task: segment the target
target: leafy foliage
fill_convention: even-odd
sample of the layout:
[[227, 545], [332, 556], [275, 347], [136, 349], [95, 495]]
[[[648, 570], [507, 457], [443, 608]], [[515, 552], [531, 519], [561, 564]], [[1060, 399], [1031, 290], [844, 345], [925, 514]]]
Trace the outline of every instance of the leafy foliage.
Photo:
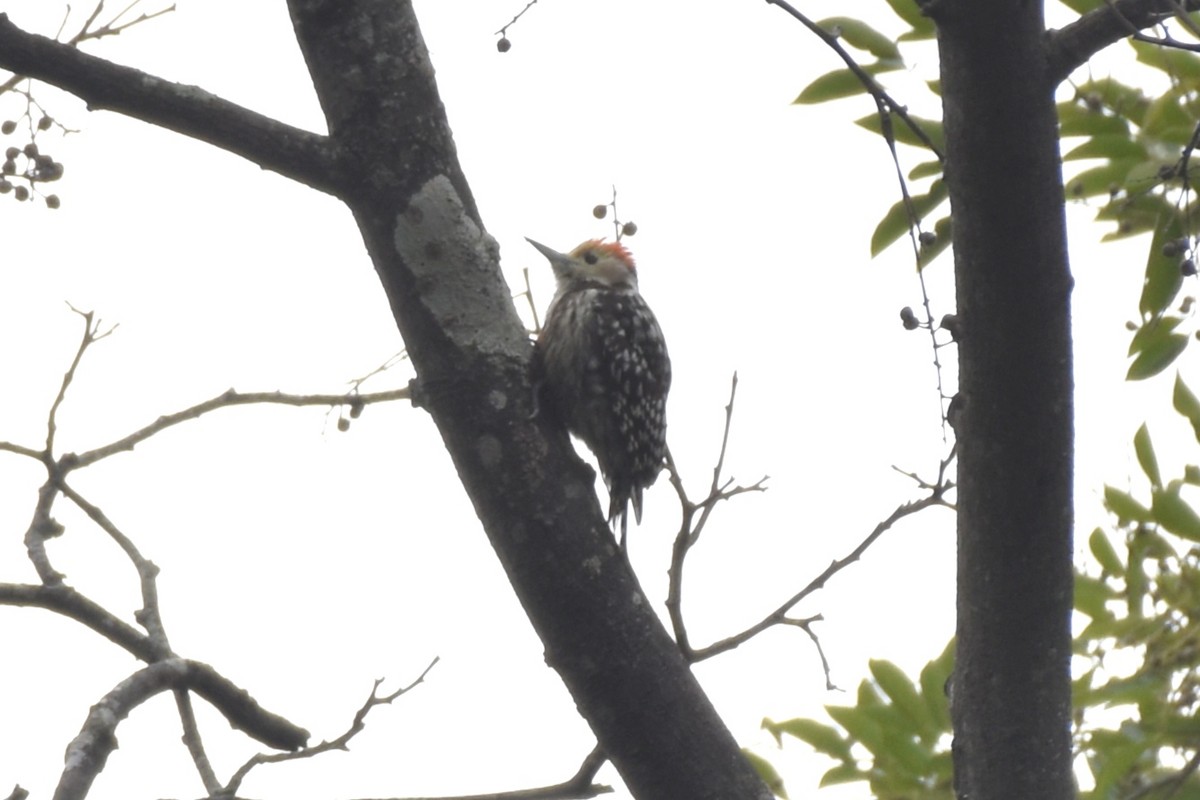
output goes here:
[[[1073, 84], [1073, 90], [1058, 106], [1068, 177], [1064, 183], [1067, 200], [1096, 205], [1096, 220], [1114, 225], [1102, 240], [1113, 241], [1147, 233], [1152, 235], [1147, 253], [1144, 282], [1129, 350], [1128, 379], [1141, 380], [1160, 373], [1177, 361], [1195, 334], [1189, 298], [1176, 305], [1186, 276], [1196, 275], [1197, 203], [1192, 187], [1200, 171], [1192, 156], [1200, 137], [1200, 54], [1131, 39], [1129, 45], [1137, 62], [1148, 70], [1140, 76], [1147, 82], [1166, 82], [1168, 88], [1156, 97], [1109, 76]], [[874, 257], [931, 217], [938, 245], [920, 250], [921, 267], [933, 261], [948, 245], [950, 221], [940, 159], [922, 161], [908, 172], [908, 181], [929, 181], [910, 188], [911, 202], [897, 201], [878, 224], [870, 242]], [[903, 46], [933, 38], [933, 26], [912, 0], [885, 0], [904, 30], [898, 37], [887, 36], [861, 20], [838, 16], [819, 23], [824, 29], [837, 34], [849, 53], [862, 54], [861, 68], [873, 78], [908, 68]], [[910, 116], [884, 124], [878, 113], [856, 120], [860, 126], [887, 136], [895, 143], [929, 150], [928, 141], [941, 153], [944, 140], [941, 121]], [[796, 103], [815, 103], [868, 94], [871, 90], [847, 67], [816, 77], [797, 97]], [[1103, 0], [1062, 0], [1062, 4], [1079, 14], [1104, 6]], [[899, 107], [937, 97], [904, 98]], [[928, 82], [931, 95], [937, 94], [937, 81]], [[919, 137], [909, 122], [925, 135]]]
[[[1134, 435], [1133, 449], [1148, 486], [1148, 497], [1108, 485], [1103, 499], [1113, 521], [1112, 530], [1094, 529], [1087, 542], [1094, 564], [1075, 575], [1074, 742], [1079, 771], [1090, 773], [1093, 788], [1080, 794], [1081, 800], [1113, 800], [1136, 797], [1158, 800], [1168, 797], [1200, 800], [1200, 670], [1200, 515], [1193, 504], [1200, 495], [1200, 464], [1187, 464], [1180, 475], [1165, 474], [1147, 425]], [[888, 661], [871, 661], [871, 678], [861, 683], [855, 706], [826, 708], [833, 725], [808, 719], [763, 722], [781, 745], [786, 738], [799, 740], [836, 762], [824, 775], [821, 785], [865, 780], [878, 800], [949, 800], [953, 798], [950, 721], [946, 691], [952, 672], [953, 644], [924, 667], [916, 684]], [[1200, 447], [1200, 398], [1178, 377], [1173, 390], [1173, 407], [1192, 427]]]

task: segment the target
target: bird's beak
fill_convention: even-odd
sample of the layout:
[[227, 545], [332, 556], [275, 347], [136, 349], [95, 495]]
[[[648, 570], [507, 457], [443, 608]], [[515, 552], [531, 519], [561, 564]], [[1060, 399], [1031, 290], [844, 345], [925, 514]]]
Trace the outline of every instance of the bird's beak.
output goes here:
[[530, 238], [526, 237], [526, 240], [549, 260], [553, 263], [567, 258], [566, 254], [560, 253], [545, 245]]
[[554, 271], [556, 276], [565, 277], [571, 273], [572, 269], [572, 261], [569, 255], [557, 251], [530, 238], [526, 237], [527, 241], [548, 259]]

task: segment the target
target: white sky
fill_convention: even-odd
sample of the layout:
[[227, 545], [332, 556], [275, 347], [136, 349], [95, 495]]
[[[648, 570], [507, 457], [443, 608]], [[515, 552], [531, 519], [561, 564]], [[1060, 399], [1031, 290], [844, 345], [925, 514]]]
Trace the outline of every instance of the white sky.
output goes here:
[[[690, 561], [684, 597], [693, 641], [702, 645], [753, 623], [856, 544], [916, 488], [891, 465], [932, 477], [943, 448], [927, 335], [902, 331], [897, 311], [920, 300], [909, 251], [900, 246], [871, 261], [868, 236], [897, 193], [887, 148], [850, 122], [874, 109], [865, 98], [816, 108], [789, 105], [804, 84], [840, 63], [798, 25], [764, 2], [538, 3], [510, 33], [512, 51], [498, 55], [492, 34], [524, 5], [468, 0], [417, 3], [463, 163], [514, 292], [529, 266], [541, 312], [553, 281], [525, 235], [564, 249], [612, 230], [589, 213], [617, 185], [621, 215], [641, 228], [627, 243], [639, 261], [641, 285], [668, 334], [676, 376], [669, 407], [671, 448], [697, 496], [710, 478], [732, 371], [741, 375], [728, 470], [744, 484], [770, 474], [770, 491], [722, 507]], [[238, 409], [211, 414], [75, 476], [72, 484], [101, 508], [159, 565], [163, 613], [177, 653], [208, 662], [321, 740], [340, 734], [378, 676], [403, 686], [440, 655], [426, 683], [391, 707], [376, 710], [349, 753], [256, 770], [242, 788], [245, 796], [306, 798], [441, 795], [523, 788], [567, 779], [593, 744], [516, 603], [426, 413], [398, 404], [370, 408], [342, 435], [323, 409]], [[337, 392], [403, 347], [349, 212], [333, 200], [209, 147], [38, 89], [53, 115], [81, 134], [38, 139], [66, 167], [60, 211], [0, 198], [0, 439], [36, 447], [44, 438], [44, 417], [81, 332], [65, 301], [121, 326], [88, 354], [60, 415], [60, 451], [89, 449], [227, 389]], [[911, 672], [939, 653], [953, 631], [954, 539], [951, 513], [939, 509], [902, 524], [796, 612], [826, 615], [818, 628], [842, 693], [827, 693], [817, 654], [800, 631], [779, 629], [696, 671], [740, 741], [784, 765], [793, 797], [811, 792], [828, 762], [793, 744], [780, 756], [758, 725], [849, 701], [871, 658], [893, 659]], [[184, 0], [176, 13], [88, 49], [111, 59], [205, 89], [293, 124], [321, 131], [321, 118], [281, 3]], [[1080, 542], [1101, 519], [1100, 484], [1125, 482], [1131, 434], [1145, 417], [1169, 408], [1169, 383], [1124, 386], [1125, 319], [1135, 315], [1146, 242], [1100, 248], [1086, 209], [1072, 212], [1078, 348]], [[0, 698], [0, 792], [17, 783], [48, 798], [88, 707], [140, 665], [81, 627], [37, 611], [0, 608], [0, 639], [7, 646]], [[138, 710], [119, 730], [121, 745], [93, 789], [93, 798], [198, 796], [202, 791], [179, 740], [173, 702], [164, 695]], [[139, 602], [134, 572], [103, 536], [61, 501], [57, 511], [68, 532], [50, 551], [72, 584], [131, 620]], [[34, 581], [21, 541], [42, 476], [32, 461], [0, 453], [0, 581]], [[630, 535], [634, 563], [651, 598], [661, 604], [677, 505], [664, 479], [648, 496], [645, 523]], [[206, 741], [223, 778], [258, 748], [202, 707]], [[53, 34], [60, 11], [30, 0], [2, 4], [19, 25]], [[948, 257], [929, 271], [936, 317], [954, 309]], [[365, 388], [401, 387], [409, 377], [402, 367]], [[864, 785], [822, 796], [865, 797]], [[17, 99], [6, 99], [0, 117], [21, 113]]]

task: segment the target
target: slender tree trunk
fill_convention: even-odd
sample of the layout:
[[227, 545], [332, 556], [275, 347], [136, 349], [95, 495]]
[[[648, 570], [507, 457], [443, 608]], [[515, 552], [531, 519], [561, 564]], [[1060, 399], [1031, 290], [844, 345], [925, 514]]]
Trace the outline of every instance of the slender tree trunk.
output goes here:
[[926, 7], [938, 24], [958, 307], [961, 324], [958, 523], [959, 568], [957, 665], [952, 688], [958, 797], [973, 800], [1064, 800], [1075, 795], [1070, 764], [1070, 657], [1071, 653], [1073, 424], [1070, 301], [1072, 283], [1067, 255], [1053, 78], [1047, 68], [1042, 4], [1033, 0], [937, 0]]

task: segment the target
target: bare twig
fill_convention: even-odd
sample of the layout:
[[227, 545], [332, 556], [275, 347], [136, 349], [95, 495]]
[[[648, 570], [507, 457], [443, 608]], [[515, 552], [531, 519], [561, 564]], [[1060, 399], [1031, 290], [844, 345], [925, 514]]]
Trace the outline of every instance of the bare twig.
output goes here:
[[140, 4], [141, 0], [134, 0], [119, 12], [108, 22], [96, 28], [92, 27], [104, 7], [104, 2], [99, 2], [84, 24], [74, 36], [67, 40], [66, 44], [76, 45], [84, 41], [102, 38], [107, 36], [118, 35], [129, 28], [176, 10], [175, 3], [153, 12], [143, 12], [137, 17], [123, 22], [119, 21], [135, 7]]
[[83, 312], [71, 307], [73, 311], [81, 316], [85, 323], [85, 330], [78, 348], [72, 361], [62, 380], [59, 391], [50, 408], [47, 424], [47, 433], [45, 451], [48, 455], [53, 453], [54, 447], [54, 442], [57, 426], [56, 420], [58, 411], [65, 398], [66, 392], [73, 380], [77, 369], [84, 354], [90, 345], [110, 335], [115, 330], [116, 325], [102, 332], [99, 321], [94, 319], [94, 312]]
[[138, 444], [167, 428], [199, 417], [214, 410], [242, 405], [261, 404], [287, 405], [296, 407], [353, 404], [365, 405], [410, 398], [410, 390], [406, 388], [370, 393], [297, 395], [280, 392], [265, 392], [243, 393], [231, 389], [211, 399], [177, 412], [159, 417], [156, 421], [110, 444], [76, 455], [74, 468], [83, 467], [120, 452], [130, 451]]
[[844, 48], [836, 35], [826, 30], [784, 0], [766, 0], [768, 4], [778, 6], [802, 24], [838, 55], [846, 66], [856, 77], [874, 101], [880, 123], [880, 131], [888, 147], [895, 169], [902, 200], [909, 222], [908, 231], [917, 272], [925, 315], [925, 326], [930, 334], [943, 432], [943, 440], [947, 439], [946, 404], [949, 398], [945, 391], [933, 313], [927, 287], [924, 279], [921, 222], [921, 216], [917, 213], [898, 154], [892, 116], [897, 117], [939, 161], [944, 163], [944, 156], [940, 149], [913, 118], [908, 114], [907, 109], [888, 94], [869, 72], [862, 68], [851, 54]]
[[383, 681], [377, 678], [369, 697], [356, 713], [349, 728], [335, 739], [323, 741], [319, 744], [289, 753], [257, 754], [252, 757], [235, 772], [220, 793], [231, 797], [235, 796], [242, 782], [252, 769], [261, 764], [283, 762], [303, 758], [310, 758], [334, 750], [347, 750], [349, 741], [365, 728], [365, 718], [374, 707], [390, 703], [423, 682], [426, 676], [439, 660], [436, 656], [425, 669], [412, 683], [387, 695], [379, 695], [378, 690]]
[[672, 548], [672, 560], [668, 571], [669, 581], [666, 604], [677, 643], [686, 656], [690, 656], [691, 650], [682, 612], [682, 587], [684, 563], [688, 552], [697, 542], [713, 510], [719, 502], [743, 493], [765, 491], [766, 475], [750, 486], [733, 485], [733, 480], [721, 481], [728, 445], [738, 380], [736, 372], [731, 379], [730, 397], [725, 408], [725, 422], [719, 451], [707, 497], [699, 503], [692, 502], [688, 496], [669, 450], [667, 456], [669, 480], [679, 496], [683, 513], [683, 518]]
[[113, 539], [133, 564], [139, 576], [143, 603], [143, 608], [136, 613], [135, 617], [146, 630], [151, 641], [162, 658], [172, 655], [165, 628], [162, 622], [157, 591], [158, 566], [143, 556], [131, 540], [99, 508], [88, 501], [63, 481], [58, 485], [61, 492], [87, 514], [90, 519]]
[[546, 786], [527, 789], [465, 796], [430, 798], [403, 798], [399, 800], [582, 800], [613, 792], [612, 786], [593, 783], [595, 774], [608, 758], [598, 744], [585, 759], [577, 773], [565, 782]]
[[65, 577], [51, 566], [45, 546], [45, 540], [61, 535], [63, 528], [52, 516], [52, 508], [58, 494], [59, 466], [47, 455], [43, 459], [50, 477], [39, 489], [32, 520], [24, 538], [27, 554], [42, 583], [47, 586], [59, 585]]
[[182, 740], [192, 758], [207, 793], [210, 797], [217, 795], [221, 786], [205, 750], [198, 726], [189, 692], [185, 690], [176, 689], [174, 693], [183, 731]]
[[502, 36], [505, 35], [508, 28], [515, 24], [518, 20], [536, 4], [539, 0], [529, 0], [523, 9], [519, 12], [506, 24], [494, 34]]
[[834, 561], [806, 586], [757, 623], [739, 633], [692, 652], [692, 660], [698, 662], [735, 648], [772, 626], [782, 624], [797, 625], [806, 629], [806, 624], [814, 620], [801, 620], [789, 619], [787, 614], [799, 602], [814, 592], [824, 587], [828, 580], [852, 563], [858, 560], [871, 545], [897, 522], [930, 507], [949, 506], [943, 495], [953, 486], [948, 482], [934, 488], [926, 497], [900, 505], [885, 519], [847, 555]]
[[822, 621], [823, 617], [820, 613], [811, 617], [800, 619], [785, 619], [780, 622], [783, 624], [798, 627], [808, 635], [816, 649], [821, 662], [826, 681], [826, 689], [830, 691], [839, 689], [832, 681], [832, 670], [819, 638], [811, 626], [812, 622]]

